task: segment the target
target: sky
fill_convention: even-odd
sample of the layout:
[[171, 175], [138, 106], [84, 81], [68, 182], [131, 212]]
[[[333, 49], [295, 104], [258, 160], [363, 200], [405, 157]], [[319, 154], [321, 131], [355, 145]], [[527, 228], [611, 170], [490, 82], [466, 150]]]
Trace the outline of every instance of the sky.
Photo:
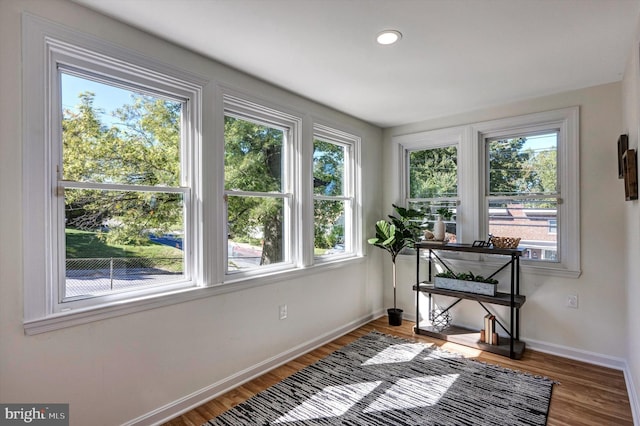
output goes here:
[[108, 126], [114, 123], [113, 117], [110, 113], [114, 111], [118, 108], [126, 104], [130, 104], [132, 100], [131, 96], [134, 92], [82, 78], [63, 73], [61, 73], [62, 101], [63, 109], [75, 110], [75, 108], [79, 103], [78, 95], [83, 92], [92, 92], [95, 94], [94, 103], [94, 107], [104, 110], [104, 114], [100, 115], [102, 123]]
[[[111, 113], [120, 107], [131, 102], [131, 96], [134, 92], [68, 74], [61, 73], [62, 91], [62, 105], [64, 109], [69, 109], [74, 110], [79, 103], [78, 94], [84, 92], [89, 91], [95, 93], [94, 106], [105, 111], [100, 116], [102, 123], [109, 126], [115, 123]], [[532, 136], [528, 137], [526, 142], [522, 149], [524, 150], [531, 149], [535, 151], [539, 151], [557, 148], [556, 133], [551, 134]]]
[[529, 136], [526, 141], [522, 149], [523, 150], [531, 149], [535, 152], [545, 150], [553, 149], [557, 149], [557, 133], [552, 133], [552, 134]]

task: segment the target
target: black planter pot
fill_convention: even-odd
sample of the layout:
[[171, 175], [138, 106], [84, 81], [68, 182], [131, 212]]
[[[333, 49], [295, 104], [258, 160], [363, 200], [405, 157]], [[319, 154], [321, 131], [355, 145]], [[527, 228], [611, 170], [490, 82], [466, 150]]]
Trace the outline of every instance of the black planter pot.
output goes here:
[[398, 308], [390, 308], [388, 309], [387, 309], [389, 324], [391, 326], [398, 326], [402, 325], [402, 322], [403, 310]]

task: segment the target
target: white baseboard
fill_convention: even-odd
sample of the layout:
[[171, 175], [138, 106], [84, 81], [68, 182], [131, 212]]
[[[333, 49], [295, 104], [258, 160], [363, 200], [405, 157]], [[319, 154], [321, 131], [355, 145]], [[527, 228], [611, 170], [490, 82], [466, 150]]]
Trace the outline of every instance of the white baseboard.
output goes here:
[[627, 390], [632, 412], [633, 420], [635, 426], [640, 426], [640, 402], [639, 397], [636, 391], [634, 380], [628, 365], [627, 364], [624, 370], [625, 381], [627, 386]]
[[563, 357], [619, 370], [623, 372], [631, 409], [633, 421], [635, 426], [640, 426], [640, 402], [629, 366], [625, 359], [600, 354], [559, 345], [542, 342], [529, 339], [523, 338], [527, 345], [530, 349]]
[[627, 368], [627, 363], [625, 359], [606, 355], [556, 344], [533, 340], [522, 336], [522, 340], [526, 343], [527, 348], [541, 352], [559, 356], [566, 358], [606, 367], [623, 371]]
[[285, 351], [260, 363], [232, 375], [184, 397], [123, 424], [123, 426], [138, 426], [159, 425], [186, 412], [255, 378], [260, 376], [273, 369], [282, 365], [362, 326], [373, 320], [382, 316], [384, 311], [380, 310], [364, 316], [346, 325], [333, 330]]

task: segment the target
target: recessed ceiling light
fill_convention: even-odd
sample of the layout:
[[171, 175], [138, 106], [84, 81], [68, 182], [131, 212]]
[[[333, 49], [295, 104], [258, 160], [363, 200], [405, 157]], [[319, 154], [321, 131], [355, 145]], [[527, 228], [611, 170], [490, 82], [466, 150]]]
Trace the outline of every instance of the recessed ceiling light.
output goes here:
[[384, 30], [377, 35], [376, 40], [379, 44], [384, 45], [389, 45], [398, 42], [402, 38], [402, 34], [396, 30]]

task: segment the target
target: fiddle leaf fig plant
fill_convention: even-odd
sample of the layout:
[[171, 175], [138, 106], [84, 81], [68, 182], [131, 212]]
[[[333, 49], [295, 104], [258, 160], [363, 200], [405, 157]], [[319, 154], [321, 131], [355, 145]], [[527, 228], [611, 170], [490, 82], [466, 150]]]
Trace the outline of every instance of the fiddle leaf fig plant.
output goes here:
[[396, 259], [402, 250], [413, 246], [418, 239], [421, 231], [420, 226], [423, 217], [422, 213], [416, 210], [393, 205], [398, 216], [389, 215], [389, 220], [381, 220], [377, 221], [375, 227], [376, 233], [374, 238], [368, 239], [368, 243], [386, 251], [391, 255], [392, 266], [394, 305], [393, 309], [397, 309], [396, 304], [396, 288], [397, 284], [396, 263]]

